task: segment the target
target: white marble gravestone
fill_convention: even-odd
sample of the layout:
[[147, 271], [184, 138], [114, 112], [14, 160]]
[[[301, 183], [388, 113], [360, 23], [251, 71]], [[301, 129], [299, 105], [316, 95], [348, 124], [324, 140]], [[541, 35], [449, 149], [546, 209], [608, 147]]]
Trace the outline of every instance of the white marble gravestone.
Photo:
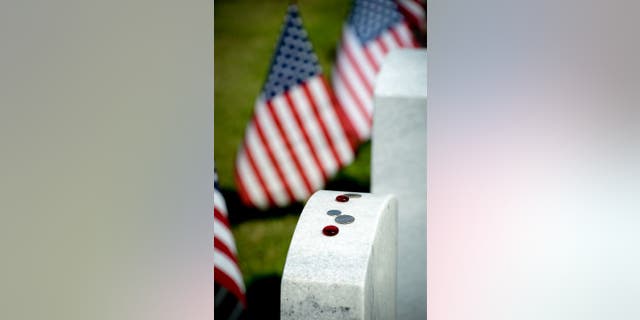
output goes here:
[[[281, 290], [281, 319], [391, 319], [395, 318], [397, 201], [390, 195], [375, 195], [367, 193], [352, 193], [333, 191], [318, 191], [307, 202], [297, 224], [289, 249], [282, 278]], [[334, 226], [338, 228], [337, 234], [322, 231], [328, 226]]]
[[394, 194], [399, 201], [398, 226], [398, 249], [397, 314], [396, 319], [426, 319], [426, 181], [427, 79], [427, 55], [425, 49], [406, 49], [394, 51], [388, 55], [384, 62], [376, 84], [374, 99], [374, 114], [372, 140], [372, 172], [371, 191], [375, 194]]

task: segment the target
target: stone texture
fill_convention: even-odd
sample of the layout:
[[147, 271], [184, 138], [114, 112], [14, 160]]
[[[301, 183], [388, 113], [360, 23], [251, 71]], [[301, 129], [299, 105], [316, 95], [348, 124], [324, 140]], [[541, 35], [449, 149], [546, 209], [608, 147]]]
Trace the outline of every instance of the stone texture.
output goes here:
[[427, 88], [427, 59], [426, 50], [409, 49], [394, 51], [387, 56], [378, 78], [374, 98], [374, 120], [372, 140], [372, 194], [394, 194], [399, 201], [398, 226], [398, 242], [397, 319], [426, 319], [426, 177]]
[[[281, 319], [393, 319], [395, 314], [397, 202], [391, 195], [374, 195], [362, 192], [360, 198], [352, 198], [345, 202], [335, 201], [336, 196], [345, 193], [336, 191], [318, 191], [307, 202], [297, 224], [288, 253], [282, 279], [281, 308]], [[335, 217], [328, 215], [327, 211], [334, 209], [354, 217], [355, 221], [349, 224], [339, 224], [334, 221]], [[330, 237], [323, 235], [322, 230], [326, 225], [335, 225], [340, 229], [338, 234]]]

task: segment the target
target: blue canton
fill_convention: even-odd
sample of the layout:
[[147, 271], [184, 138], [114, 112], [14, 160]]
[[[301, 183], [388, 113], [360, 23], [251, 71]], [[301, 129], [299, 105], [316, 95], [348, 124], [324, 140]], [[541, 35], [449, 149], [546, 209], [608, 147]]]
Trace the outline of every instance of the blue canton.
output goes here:
[[402, 21], [403, 17], [398, 11], [395, 3], [391, 0], [355, 0], [349, 17], [348, 22], [355, 31], [357, 38], [364, 44], [375, 39], [392, 26]]
[[306, 32], [303, 28], [302, 22], [296, 5], [291, 4], [289, 7], [277, 46], [275, 54], [272, 60], [267, 80], [263, 88], [262, 94], [267, 100], [286, 91], [290, 88], [303, 82], [321, 72], [321, 68], [316, 55], [314, 54], [313, 49]]

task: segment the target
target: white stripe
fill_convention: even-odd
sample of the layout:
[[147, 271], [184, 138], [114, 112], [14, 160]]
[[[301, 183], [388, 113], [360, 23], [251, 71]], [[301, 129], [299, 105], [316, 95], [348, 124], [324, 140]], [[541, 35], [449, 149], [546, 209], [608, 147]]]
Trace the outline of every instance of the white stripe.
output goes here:
[[381, 41], [384, 43], [388, 50], [388, 52], [390, 52], [396, 49], [400, 46], [395, 40], [391, 32], [391, 30], [388, 30], [383, 33], [381, 37]]
[[272, 163], [264, 146], [259, 138], [258, 132], [253, 122], [251, 122], [247, 130], [246, 140], [248, 149], [250, 149], [255, 163], [262, 176], [266, 186], [270, 190], [265, 190], [265, 192], [270, 192], [277, 205], [282, 206], [286, 205], [290, 201], [282, 181], [278, 177]]
[[383, 51], [378, 42], [378, 38], [367, 43], [365, 49], [368, 53], [369, 52], [373, 59], [376, 66], [381, 66], [381, 64], [385, 56], [385, 55]]
[[401, 7], [405, 8], [410, 14], [416, 18], [421, 20], [424, 19], [424, 12], [423, 7], [420, 6], [417, 2], [410, 0], [399, 0], [398, 3]]
[[289, 152], [282, 138], [277, 130], [275, 123], [267, 109], [267, 106], [264, 102], [256, 108], [256, 117], [254, 118], [260, 125], [264, 132], [267, 142], [271, 148], [271, 150], [279, 164], [287, 181], [289, 186], [297, 200], [304, 201], [307, 196], [305, 187], [302, 178], [294, 165], [293, 161], [290, 157]]
[[228, 257], [222, 252], [214, 248], [214, 266], [221, 271], [230, 277], [243, 292], [245, 291], [242, 275], [238, 267], [233, 260]]
[[237, 166], [238, 174], [247, 192], [248, 196], [253, 204], [260, 208], [264, 208], [268, 205], [268, 201], [265, 196], [264, 191], [256, 178], [247, 158], [247, 157], [243, 148], [238, 155]]
[[337, 115], [333, 109], [332, 104], [324, 87], [319, 77], [315, 77], [309, 82], [309, 87], [313, 98], [320, 110], [320, 113], [324, 122], [328, 128], [335, 146], [336, 146], [337, 152], [343, 164], [349, 164], [353, 159], [353, 151], [349, 145], [342, 126]]
[[232, 233], [223, 222], [218, 219], [214, 217], [214, 238], [217, 239], [227, 246], [234, 254], [238, 252], [237, 251]]
[[363, 105], [368, 114], [372, 114], [372, 103], [373, 105], [372, 97], [369, 93], [364, 85], [358, 76], [352, 65], [345, 60], [337, 60], [338, 63], [337, 67], [339, 74], [338, 76], [342, 75], [344, 81], [349, 83], [355, 94], [353, 98], [359, 101], [361, 105]]
[[228, 210], [227, 209], [225, 201], [220, 191], [219, 190], [214, 188], [214, 208], [217, 208], [226, 218]]
[[310, 139], [322, 165], [325, 173], [329, 176], [333, 176], [338, 169], [338, 165], [332, 155], [329, 143], [325, 138], [322, 132], [319, 122], [322, 119], [318, 119], [313, 112], [310, 102], [304, 93], [302, 87], [297, 86], [290, 91], [291, 98], [297, 111], [300, 116], [302, 121], [305, 125], [303, 129], [306, 131]]
[[306, 176], [314, 191], [319, 189], [323, 183], [323, 178], [319, 168], [318, 167], [315, 162], [309, 146], [303, 136], [292, 113], [289, 105], [284, 95], [279, 95], [273, 99], [273, 105], [276, 113], [281, 121], [283, 128], [293, 147], [294, 156], [298, 159], [302, 167], [303, 171], [301, 174]]
[[350, 27], [345, 27], [345, 30], [343, 34], [345, 47], [341, 48], [343, 51], [347, 51], [351, 54], [358, 65], [358, 67], [363, 73], [365, 77], [372, 87], [375, 79], [376, 73], [366, 57], [362, 47], [359, 41]]
[[406, 24], [402, 23], [395, 25], [394, 29], [399, 36], [401, 40], [403, 47], [414, 47], [413, 38], [413, 36], [410, 31]]
[[350, 119], [361, 141], [369, 138], [370, 126], [367, 119], [366, 120], [356, 105], [348, 91], [338, 75], [338, 70], [334, 70], [333, 75], [333, 82], [335, 94], [347, 116]]

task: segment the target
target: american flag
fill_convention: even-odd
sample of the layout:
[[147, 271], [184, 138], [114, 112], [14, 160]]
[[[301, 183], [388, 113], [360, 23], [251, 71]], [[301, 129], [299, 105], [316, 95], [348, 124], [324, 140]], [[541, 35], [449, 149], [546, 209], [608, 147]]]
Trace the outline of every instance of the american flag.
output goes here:
[[296, 201], [305, 201], [314, 191], [319, 189], [343, 166], [351, 162], [354, 156], [354, 147], [358, 139], [344, 114], [337, 104], [323, 75], [318, 61], [303, 25], [296, 4], [291, 4], [288, 9], [265, 84], [254, 106], [254, 115], [246, 129], [244, 139], [236, 159], [236, 182], [241, 199], [247, 204], [260, 208], [272, 206], [285, 206]]
[[426, 32], [426, 1], [424, 0], [397, 0], [396, 2], [399, 10], [403, 15], [411, 27], [412, 27], [418, 30], [422, 33]]
[[228, 220], [228, 214], [225, 201], [219, 189], [218, 182], [217, 171], [214, 178], [214, 291], [214, 298], [215, 302], [214, 307], [214, 317], [221, 319], [239, 319], [244, 318], [246, 307], [245, 289], [241, 272], [239, 268], [236, 256], [237, 254], [234, 238]]
[[332, 76], [334, 91], [340, 104], [355, 128], [361, 141], [369, 139], [372, 125], [373, 95], [376, 76], [387, 53], [395, 48], [410, 48], [418, 46], [402, 14], [393, 0], [355, 0], [346, 23], [343, 28], [343, 32], [334, 69]]

